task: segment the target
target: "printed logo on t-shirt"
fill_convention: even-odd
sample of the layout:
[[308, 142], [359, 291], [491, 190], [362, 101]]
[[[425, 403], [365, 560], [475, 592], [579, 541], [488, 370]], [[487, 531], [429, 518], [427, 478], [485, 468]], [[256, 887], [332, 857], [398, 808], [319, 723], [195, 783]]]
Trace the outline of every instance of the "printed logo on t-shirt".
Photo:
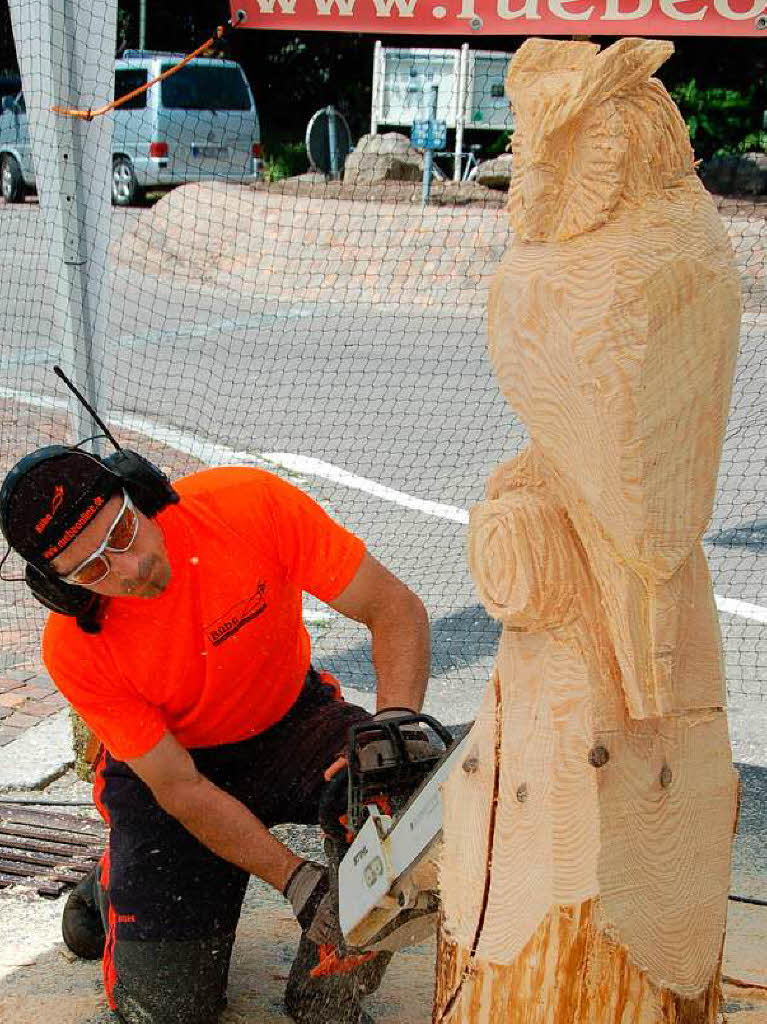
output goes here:
[[219, 645], [232, 636], [248, 622], [262, 614], [268, 606], [265, 597], [267, 586], [264, 581], [260, 581], [255, 592], [243, 601], [237, 603], [223, 615], [205, 628], [209, 640], [215, 646]]

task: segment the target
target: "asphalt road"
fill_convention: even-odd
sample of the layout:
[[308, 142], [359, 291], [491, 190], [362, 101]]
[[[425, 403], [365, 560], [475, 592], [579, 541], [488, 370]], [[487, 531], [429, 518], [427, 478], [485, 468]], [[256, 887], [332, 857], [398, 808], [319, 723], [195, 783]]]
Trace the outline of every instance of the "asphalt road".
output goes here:
[[[124, 264], [115, 279], [107, 352], [97, 362], [109, 395], [110, 415], [145, 417], [160, 428], [173, 426], [186, 435], [252, 453], [275, 452], [311, 456], [413, 497], [465, 509], [481, 498], [488, 470], [520, 450], [525, 433], [502, 400], [486, 359], [484, 321], [446, 308], [375, 310], [350, 292], [346, 302], [296, 300], [286, 277], [281, 300], [264, 303], [236, 285], [191, 288], [185, 279], [149, 274]], [[305, 475], [300, 482], [368, 542], [369, 549], [424, 596], [433, 622], [434, 661], [430, 709], [452, 723], [471, 718], [488, 676], [499, 629], [479, 606], [464, 562], [465, 525], [320, 478]], [[705, 542], [717, 594], [767, 607], [767, 520], [763, 512], [765, 474], [762, 441], [767, 405], [764, 356], [765, 301], [751, 290], [715, 514]], [[51, 275], [38, 207], [29, 201], [22, 207], [0, 207], [0, 334], [0, 369], [6, 386], [42, 395], [62, 394], [49, 368], [62, 355], [50, 296]], [[731, 704], [751, 760], [759, 761], [767, 730], [767, 647], [764, 624], [736, 615], [722, 614]], [[371, 691], [373, 680], [363, 631], [345, 621], [315, 626], [317, 654], [360, 691]], [[114, 211], [113, 238], [117, 239], [147, 211]]]
[[[115, 283], [109, 347], [99, 365], [104, 381], [113, 381], [109, 411], [112, 416], [138, 416], [191, 437], [254, 453], [281, 452], [312, 456], [416, 498], [466, 509], [481, 497], [489, 468], [518, 452], [525, 433], [502, 401], [485, 357], [482, 318], [461, 318], [454, 310], [374, 312], [350, 295], [348, 303], [291, 301], [289, 280], [285, 284], [285, 299], [265, 307], [235, 288], [190, 290], [183, 281], [134, 272], [121, 274]], [[427, 709], [449, 724], [470, 721], [486, 684], [499, 630], [479, 606], [464, 562], [465, 525], [307, 474], [299, 481], [366, 540], [371, 550], [424, 595], [432, 618], [434, 669]], [[767, 416], [766, 301], [753, 290], [749, 302], [715, 514], [704, 543], [717, 594], [767, 607], [767, 526], [763, 437]], [[62, 395], [50, 368], [63, 355], [48, 291], [52, 280], [37, 205], [28, 202], [23, 208], [0, 207], [0, 379], [5, 387], [44, 396]], [[722, 613], [734, 753], [743, 782], [743, 802], [734, 853], [732, 892], [767, 900], [767, 626], [740, 616]], [[311, 624], [317, 658], [347, 681], [363, 703], [372, 701], [373, 680], [365, 631], [346, 622], [317, 620]], [[148, 211], [114, 211], [114, 238]], [[47, 440], [52, 415], [42, 410], [37, 444]]]

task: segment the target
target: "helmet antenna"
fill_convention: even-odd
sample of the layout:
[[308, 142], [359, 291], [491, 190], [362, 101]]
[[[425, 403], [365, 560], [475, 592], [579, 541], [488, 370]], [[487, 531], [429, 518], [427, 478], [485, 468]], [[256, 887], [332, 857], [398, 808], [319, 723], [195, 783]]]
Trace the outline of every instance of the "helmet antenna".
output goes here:
[[60, 366], [54, 365], [53, 370], [58, 377], [63, 380], [66, 385], [97, 423], [116, 450], [120, 451], [121, 447], [110, 431], [94, 409], [81, 393], [64, 373]]

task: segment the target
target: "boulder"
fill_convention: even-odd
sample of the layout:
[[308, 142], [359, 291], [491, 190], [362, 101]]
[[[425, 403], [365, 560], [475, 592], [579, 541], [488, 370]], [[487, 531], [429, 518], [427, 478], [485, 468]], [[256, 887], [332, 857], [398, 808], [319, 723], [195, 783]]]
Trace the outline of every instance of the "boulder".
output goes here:
[[699, 169], [700, 176], [706, 188], [711, 192], [718, 194], [730, 194], [734, 189], [734, 184], [738, 163], [738, 157], [733, 155], [714, 157], [702, 164]]
[[512, 172], [512, 154], [502, 154], [497, 157], [484, 161], [479, 164], [476, 176], [476, 182], [486, 187], [502, 190], [508, 190]]
[[344, 168], [344, 183], [349, 184], [372, 184], [390, 180], [413, 181], [421, 180], [423, 171], [423, 158], [420, 152], [411, 146], [407, 137], [399, 133], [391, 132], [380, 135], [364, 135], [357, 143], [354, 150], [347, 156]]
[[735, 191], [741, 193], [760, 195], [767, 193], [767, 154], [760, 152], [750, 152], [742, 155], [740, 159], [735, 178]]
[[719, 194], [742, 193], [757, 195], [767, 193], [767, 155], [758, 151], [740, 156], [728, 155], [714, 157], [700, 167], [700, 176], [709, 191]]

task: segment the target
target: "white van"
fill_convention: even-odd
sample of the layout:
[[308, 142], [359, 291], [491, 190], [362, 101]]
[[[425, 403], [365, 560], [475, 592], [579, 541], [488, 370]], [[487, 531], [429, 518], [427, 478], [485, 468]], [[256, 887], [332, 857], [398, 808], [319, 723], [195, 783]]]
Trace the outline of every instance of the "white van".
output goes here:
[[6, 202], [21, 202], [27, 190], [34, 189], [35, 182], [25, 105], [23, 94], [20, 90], [2, 95], [0, 110], [0, 193]]
[[[233, 61], [199, 57], [149, 90], [139, 94], [108, 116], [114, 117], [112, 199], [115, 204], [126, 206], [138, 201], [144, 191], [210, 178], [242, 182], [257, 180], [262, 172], [260, 126], [253, 96], [241, 67]], [[23, 94], [3, 97], [0, 115], [0, 193], [7, 202], [22, 201], [25, 191], [35, 187]], [[182, 60], [184, 55], [128, 50], [115, 64], [115, 95], [122, 98]]]

